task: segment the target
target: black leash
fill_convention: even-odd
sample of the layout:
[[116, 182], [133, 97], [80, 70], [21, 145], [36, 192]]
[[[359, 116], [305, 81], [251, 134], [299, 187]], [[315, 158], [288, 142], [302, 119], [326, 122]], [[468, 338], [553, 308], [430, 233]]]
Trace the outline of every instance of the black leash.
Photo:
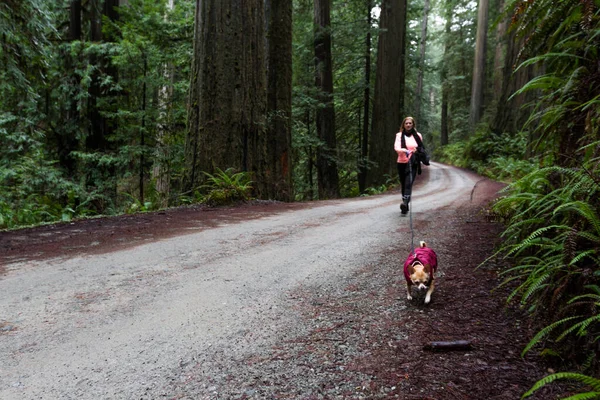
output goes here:
[[[411, 236], [411, 251], [416, 258], [416, 254], [414, 244], [414, 234], [412, 218], [412, 207], [409, 207], [409, 216]], [[412, 186], [413, 182], [412, 171], [412, 165], [411, 158], [409, 158], [408, 161], [408, 166], [410, 182], [411, 192], [411, 198], [412, 196]]]

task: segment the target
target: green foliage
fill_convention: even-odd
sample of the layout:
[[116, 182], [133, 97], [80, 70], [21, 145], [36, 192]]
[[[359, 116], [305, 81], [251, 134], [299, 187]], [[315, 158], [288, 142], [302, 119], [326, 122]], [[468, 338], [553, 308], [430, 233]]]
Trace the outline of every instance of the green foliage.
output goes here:
[[[188, 73], [191, 62], [194, 4], [191, 0], [178, 2], [173, 10], [167, 10], [166, 1], [131, 0], [126, 7], [119, 7], [119, 21], [102, 20], [103, 32], [114, 41], [90, 42], [89, 13], [82, 12], [82, 40], [70, 40], [68, 34], [69, 4], [63, 0], [55, 3], [37, 0], [25, 0], [0, 4], [0, 29], [3, 33], [3, 44], [0, 49], [0, 182], [2, 207], [0, 227], [10, 227], [76, 218], [99, 213], [111, 214], [156, 208], [160, 203], [153, 192], [155, 177], [149, 173], [158, 166], [175, 178], [182, 168], [185, 118], [185, 101], [189, 84]], [[103, 138], [107, 142], [96, 148], [88, 146], [92, 107], [96, 107], [112, 134]], [[98, 81], [100, 94], [93, 92], [94, 81]], [[151, 199], [130, 197], [141, 192]], [[129, 195], [117, 196], [117, 188]], [[116, 75], [109, 73], [111, 68], [119, 71]]]
[[398, 185], [398, 179], [394, 177], [388, 176], [390, 175], [385, 175], [385, 183], [377, 187], [370, 187], [365, 190], [365, 193], [361, 194], [361, 196], [375, 195], [378, 194], [384, 193], [390, 190], [396, 186]]
[[[600, 75], [598, 52], [600, 36], [600, 15], [598, 2], [569, 0], [557, 3], [546, 0], [514, 1], [507, 6], [513, 16], [513, 26], [518, 36], [526, 38], [521, 54], [521, 68], [533, 65], [544, 71], [522, 87], [515, 95], [534, 90], [537, 94], [533, 111], [525, 125], [534, 141], [530, 150], [540, 154], [539, 164], [543, 167], [533, 171], [510, 185], [505, 194], [494, 206], [494, 212], [504, 217], [507, 226], [499, 253], [510, 259], [515, 266], [504, 271], [505, 284], [513, 288], [508, 301], [518, 299], [521, 305], [530, 312], [539, 331], [523, 350], [523, 354], [539, 348], [542, 354], [559, 354], [564, 361], [593, 370], [597, 368], [597, 341], [600, 337], [600, 319], [597, 314], [600, 297], [599, 283], [600, 247], [600, 178], [598, 135]], [[577, 379], [588, 385], [593, 383], [582, 376], [566, 374], [548, 377], [538, 383], [527, 395], [555, 379]], [[571, 398], [598, 398], [597, 387], [592, 391]]]
[[528, 397], [541, 388], [549, 384], [558, 380], [565, 380], [573, 382], [577, 382], [591, 388], [591, 391], [584, 392], [566, 397], [561, 398], [564, 400], [589, 400], [600, 399], [600, 379], [576, 373], [562, 372], [549, 375], [536, 382], [533, 387], [522, 396], [522, 398]]
[[448, 122], [449, 143], [454, 143], [466, 140], [470, 137], [471, 131], [467, 128], [470, 124], [469, 119], [473, 62], [468, 60], [474, 60], [474, 45], [476, 37], [477, 2], [465, 0], [450, 0], [439, 3], [441, 8], [440, 13], [442, 18], [449, 20], [449, 31], [439, 32], [437, 36], [444, 47], [443, 56], [439, 61], [438, 69], [446, 76], [441, 83], [447, 92], [448, 110]]
[[536, 159], [527, 159], [527, 132], [522, 131], [514, 135], [505, 134], [501, 135], [496, 135], [490, 132], [486, 125], [480, 125], [478, 130], [469, 139], [452, 143], [436, 152], [436, 159], [460, 167], [470, 169], [484, 176], [501, 181], [511, 181], [519, 178], [531, 172], [537, 165]]
[[207, 178], [207, 184], [200, 187], [207, 192], [203, 202], [211, 206], [219, 206], [231, 204], [236, 202], [249, 200], [252, 189], [252, 182], [249, 173], [245, 172], [237, 172], [233, 169], [229, 168], [223, 171], [216, 167], [216, 172], [212, 174], [204, 172]]
[[524, 354], [542, 344], [547, 348], [568, 356], [574, 361], [582, 358], [600, 337], [600, 325], [596, 310], [600, 303], [600, 289], [598, 285], [600, 258], [600, 215], [598, 211], [600, 194], [600, 170], [596, 161], [588, 161], [580, 168], [546, 167], [535, 171], [508, 186], [506, 194], [494, 204], [494, 211], [499, 215], [504, 216], [507, 227], [503, 235], [505, 241], [498, 252], [511, 260], [516, 266], [503, 272], [505, 283], [513, 285], [513, 290], [507, 301], [518, 298], [522, 307], [529, 306], [528, 310], [541, 322], [546, 324], [524, 349]]
[[534, 78], [514, 94], [517, 95], [530, 90], [535, 90], [542, 95], [535, 98], [534, 110], [526, 124], [537, 137], [537, 146], [542, 151], [548, 151], [556, 157], [555, 161], [561, 165], [573, 165], [573, 158], [565, 158], [563, 154], [572, 155], [583, 143], [598, 134], [600, 75], [599, 59], [600, 33], [600, 18], [597, 2], [589, 1], [566, 0], [556, 3], [549, 0], [537, 0], [525, 2], [513, 1], [508, 7], [513, 13], [514, 28], [519, 36], [526, 37], [525, 45], [521, 52], [522, 68], [531, 65], [539, 66], [544, 73]]

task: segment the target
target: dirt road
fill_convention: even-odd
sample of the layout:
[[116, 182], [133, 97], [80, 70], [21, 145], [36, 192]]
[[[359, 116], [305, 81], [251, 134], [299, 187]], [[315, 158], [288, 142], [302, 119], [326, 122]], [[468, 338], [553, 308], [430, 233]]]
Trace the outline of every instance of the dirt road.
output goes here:
[[[273, 398], [273, 393], [260, 388], [277, 386], [273, 374], [287, 383], [286, 398], [370, 398], [366, 391], [364, 371], [357, 373], [355, 380], [326, 392], [319, 388], [318, 370], [324, 362], [304, 361], [260, 369], [257, 359], [271, 358], [274, 351], [322, 328], [324, 321], [310, 317], [307, 324], [306, 303], [310, 297], [310, 306], [320, 305], [317, 299], [347, 293], [350, 281], [369, 266], [374, 269], [385, 254], [404, 253], [411, 246], [410, 218], [399, 214], [399, 193], [364, 198], [267, 207], [234, 211], [218, 210], [220, 217], [192, 218], [168, 219], [170, 214], [154, 215], [151, 224], [141, 226], [131, 217], [127, 226], [111, 225], [110, 235], [98, 227], [97, 236], [74, 223], [60, 227], [0, 234], [5, 251], [0, 286], [0, 399]], [[450, 246], [438, 223], [466, 204], [487, 201], [498, 187], [469, 172], [433, 163], [415, 187], [412, 214], [416, 242], [425, 236], [442, 261], [448, 258], [444, 250]], [[395, 313], [402, 313], [408, 305], [401, 281], [394, 281], [373, 291], [393, 291]], [[147, 233], [164, 222], [171, 229], [160, 236]], [[55, 242], [55, 252], [46, 251], [42, 239]], [[445, 271], [442, 265], [438, 292], [443, 292]], [[491, 184], [481, 198], [476, 185]], [[377, 395], [395, 394], [398, 386], [390, 387]], [[443, 307], [436, 291], [432, 304]], [[407, 332], [396, 332], [399, 341]], [[264, 383], [261, 374], [272, 375]], [[133, 233], [127, 227], [139, 226]]]

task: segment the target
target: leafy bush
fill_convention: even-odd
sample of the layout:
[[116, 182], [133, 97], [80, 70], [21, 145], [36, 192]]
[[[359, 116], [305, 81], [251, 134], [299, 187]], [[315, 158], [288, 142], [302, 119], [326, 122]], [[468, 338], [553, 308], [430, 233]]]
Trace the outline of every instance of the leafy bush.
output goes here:
[[513, 135], [506, 134], [496, 135], [490, 132], [485, 125], [481, 125], [474, 135], [467, 140], [450, 144], [444, 147], [436, 152], [436, 159], [458, 167], [470, 169], [481, 175], [502, 181], [511, 181], [519, 178], [533, 171], [538, 164], [535, 159], [529, 159], [526, 153], [528, 132], [523, 131]]

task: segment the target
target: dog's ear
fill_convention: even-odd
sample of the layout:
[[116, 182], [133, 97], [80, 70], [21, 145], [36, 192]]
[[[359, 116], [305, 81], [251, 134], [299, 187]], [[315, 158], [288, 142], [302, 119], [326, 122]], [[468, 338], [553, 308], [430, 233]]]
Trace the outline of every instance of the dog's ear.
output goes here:
[[432, 272], [432, 268], [430, 264], [425, 264], [424, 267], [424, 271], [429, 274], [433, 273]]
[[413, 264], [409, 265], [407, 269], [410, 276], [411, 275], [415, 272], [415, 269], [413, 265], [411, 265]]

